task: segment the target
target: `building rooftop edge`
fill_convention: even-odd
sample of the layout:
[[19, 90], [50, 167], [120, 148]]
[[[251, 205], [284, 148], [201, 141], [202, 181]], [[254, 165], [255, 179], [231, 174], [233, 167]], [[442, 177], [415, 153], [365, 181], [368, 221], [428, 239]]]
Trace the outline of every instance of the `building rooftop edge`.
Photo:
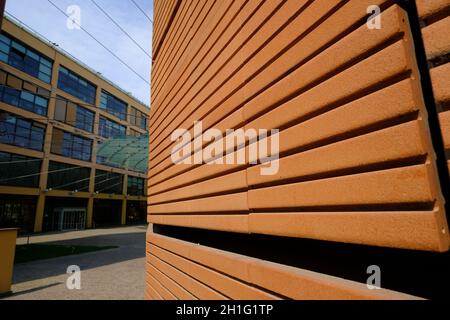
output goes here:
[[97, 71], [90, 67], [85, 63], [75, 57], [65, 50], [61, 48], [55, 43], [50, 40], [36, 31], [35, 31], [20, 21], [9, 13], [5, 12], [4, 18], [37, 39], [42, 42], [46, 44], [52, 48], [56, 51], [78, 64], [92, 74], [115, 88], [130, 98], [150, 109], [149, 105], [125, 90], [113, 82], [102, 75]]

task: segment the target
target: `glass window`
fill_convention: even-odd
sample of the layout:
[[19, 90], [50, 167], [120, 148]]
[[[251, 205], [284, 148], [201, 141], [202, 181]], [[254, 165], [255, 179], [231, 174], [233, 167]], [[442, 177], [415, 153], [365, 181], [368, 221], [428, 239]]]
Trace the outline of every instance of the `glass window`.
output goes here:
[[[10, 153], [0, 152], [0, 185], [7, 186], [30, 187], [39, 187], [39, 182], [41, 166], [42, 161], [39, 159], [16, 155]], [[17, 177], [25, 177], [21, 178], [17, 179]]]
[[[93, 132], [93, 129], [95, 116], [94, 112], [93, 112], [88, 109], [75, 104], [64, 98], [57, 95], [55, 110], [55, 120], [63, 122], [69, 125], [88, 132]], [[68, 114], [72, 114], [71, 119], [68, 119]], [[75, 118], [73, 118], [73, 113], [75, 113]]]
[[0, 39], [0, 60], [20, 70], [45, 82], [50, 84], [51, 72], [53, 64], [50, 60], [44, 57], [37, 52], [27, 46], [20, 43], [5, 33], [2, 33]]
[[[4, 53], [5, 53], [6, 57], [8, 57], [10, 48], [8, 47], [10, 46], [5, 43], [1, 41], [0, 42], [0, 51]], [[4, 62], [6, 62], [5, 60]]]
[[141, 117], [141, 122], [140, 127], [145, 130], [147, 130], [147, 119], [145, 115], [143, 113]]
[[[39, 87], [36, 91], [40, 93], [28, 91], [23, 87], [30, 84], [19, 79], [14, 77], [17, 81], [19, 87], [20, 86], [22, 90], [3, 85], [0, 85], [0, 101], [43, 116], [47, 115], [48, 106], [49, 102], [48, 95], [49, 93]], [[7, 75], [7, 79], [13, 76], [8, 74]], [[4, 81], [7, 83], [8, 81]], [[33, 85], [35, 88], [37, 87]]]
[[58, 88], [80, 99], [89, 104], [95, 105], [96, 93], [96, 87], [84, 79], [67, 69], [60, 65], [59, 69], [58, 84]]
[[148, 120], [146, 115], [142, 112], [133, 107], [131, 109], [130, 118], [130, 122], [131, 124], [147, 131]]
[[0, 124], [0, 142], [2, 143], [39, 151], [43, 151], [43, 147], [45, 132], [45, 126], [41, 124], [6, 113], [2, 113]]
[[130, 119], [130, 123], [135, 126], [137, 125], [137, 113], [138, 111], [134, 108], [132, 106], [131, 110]]
[[99, 135], [105, 138], [109, 138], [121, 136], [125, 136], [126, 134], [126, 127], [123, 126], [117, 123], [107, 119], [103, 117], [100, 117], [99, 126]]
[[26, 48], [22, 45], [16, 42], [17, 41], [12, 41], [12, 48], [13, 48], [24, 54], [26, 54]]
[[100, 108], [104, 109], [105, 110], [109, 113], [116, 116], [122, 120], [126, 120], [127, 118], [127, 104], [114, 96], [105, 91], [102, 90], [101, 97]]
[[94, 117], [94, 113], [85, 108], [81, 107], [82, 106], [77, 106], [76, 125], [74, 125], [78, 128], [88, 132], [93, 132]]
[[91, 161], [92, 145], [92, 140], [78, 136], [68, 132], [62, 132], [62, 142], [58, 138], [60, 130], [53, 130], [52, 147], [52, 153], [58, 154], [67, 157], [80, 160], [87, 161]]
[[5, 35], [6, 34], [1, 33], [0, 36], [0, 41], [1, 41], [8, 45], [9, 46], [11, 42], [10, 38]]
[[49, 164], [49, 171], [47, 187], [56, 190], [63, 190], [89, 192], [90, 169], [88, 168], [75, 166], [51, 161]]
[[136, 196], [144, 196], [145, 192], [144, 193], [145, 183], [145, 179], [136, 177], [130, 177], [132, 176], [128, 177], [128, 187], [127, 192], [129, 195]]
[[95, 191], [99, 193], [114, 194], [123, 194], [123, 175], [121, 174], [103, 171], [101, 170], [96, 170], [95, 187]]
[[27, 196], [15, 196], [3, 195], [0, 198], [0, 228], [19, 228], [19, 233], [29, 233], [33, 232], [34, 228], [37, 197]]

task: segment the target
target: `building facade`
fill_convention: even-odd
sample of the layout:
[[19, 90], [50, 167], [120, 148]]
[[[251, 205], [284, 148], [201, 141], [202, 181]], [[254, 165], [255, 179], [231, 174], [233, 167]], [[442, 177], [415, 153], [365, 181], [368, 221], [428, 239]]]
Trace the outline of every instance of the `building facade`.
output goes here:
[[146, 172], [128, 169], [123, 163], [112, 163], [96, 153], [100, 145], [109, 139], [130, 136], [134, 137], [147, 135], [147, 123], [148, 107], [69, 55], [11, 19], [5, 16], [0, 37], [0, 226], [19, 227], [22, 232], [37, 232], [111, 225], [119, 225], [145, 221], [145, 187]]
[[[262, 0], [246, 1], [154, 0], [154, 15], [152, 86], [152, 110], [150, 116], [150, 147], [148, 213], [146, 297], [152, 299], [388, 299], [448, 298], [450, 242], [447, 219], [449, 214], [450, 88], [450, 1], [324, 0]], [[204, 161], [179, 163], [171, 159], [173, 148], [183, 149], [171, 140], [171, 134], [181, 128], [189, 132], [182, 144], [192, 148], [184, 154]], [[229, 147], [230, 129], [261, 132], [259, 139], [249, 138]], [[276, 156], [255, 165], [254, 149], [268, 146], [268, 141], [278, 149]], [[208, 139], [198, 139], [195, 127], [201, 120], [203, 132], [214, 129]], [[244, 161], [227, 162], [237, 158], [243, 149], [249, 157]], [[270, 165], [279, 168], [274, 174], [261, 174]], [[278, 128], [279, 133], [268, 137], [267, 131]]]

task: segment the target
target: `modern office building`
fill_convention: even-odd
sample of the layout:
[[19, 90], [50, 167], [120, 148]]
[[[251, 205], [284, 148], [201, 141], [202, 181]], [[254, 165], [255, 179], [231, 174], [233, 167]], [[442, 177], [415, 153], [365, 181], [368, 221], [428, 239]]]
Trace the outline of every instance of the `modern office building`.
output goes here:
[[[107, 144], [112, 140], [147, 139], [147, 116], [150, 108], [57, 47], [12, 19], [5, 17], [0, 36], [0, 227], [19, 227], [22, 232], [37, 232], [79, 228], [88, 228], [105, 225], [118, 225], [145, 221], [146, 202], [145, 193], [146, 166], [129, 166], [126, 161], [120, 163], [112, 162], [110, 158], [97, 154], [103, 142]], [[117, 153], [127, 153], [126, 149], [117, 148]], [[148, 161], [144, 156], [143, 163]]]

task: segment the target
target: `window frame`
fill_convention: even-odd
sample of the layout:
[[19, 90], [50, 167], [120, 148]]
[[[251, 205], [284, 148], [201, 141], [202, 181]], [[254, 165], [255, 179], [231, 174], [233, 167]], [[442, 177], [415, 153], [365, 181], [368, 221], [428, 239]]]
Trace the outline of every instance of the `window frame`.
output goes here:
[[[52, 79], [52, 73], [54, 65], [54, 61], [37, 50], [19, 40], [5, 32], [2, 31], [0, 38], [0, 61], [5, 63], [40, 80], [46, 83], [50, 84]], [[35, 67], [31, 65], [35, 63]], [[8, 49], [5, 49], [7, 45]]]
[[[35, 121], [30, 120], [7, 112], [3, 112], [6, 116], [6, 120], [0, 120], [0, 130], [4, 125], [7, 132], [3, 132], [0, 136], [0, 143], [11, 145], [21, 148], [38, 151], [42, 152], [45, 141], [46, 130], [46, 126]], [[35, 139], [36, 131], [40, 131], [39, 132], [40, 139]], [[35, 141], [39, 142], [39, 144], [34, 144]], [[23, 126], [27, 123], [27, 127]], [[10, 130], [8, 133], [8, 125]], [[5, 141], [3, 137], [7, 137]]]
[[[42, 163], [42, 159], [24, 156], [11, 153], [10, 152], [0, 151], [0, 180], [2, 180], [1, 185], [13, 187], [22, 187], [35, 188], [39, 187], [40, 177], [39, 173], [41, 172]], [[20, 179], [16, 179], [6, 180], [8, 179], [17, 177], [18, 176], [29, 176], [26, 178]], [[22, 163], [16, 163], [19, 161], [25, 161]]]
[[[83, 77], [79, 75], [62, 65], [59, 65], [58, 72], [58, 77], [57, 88], [77, 98], [86, 103], [94, 106], [96, 103], [97, 86], [89, 81]], [[78, 82], [77, 83], [74, 88], [74, 82]], [[83, 91], [81, 87], [84, 87]]]
[[[102, 116], [100, 116], [99, 121], [99, 128], [98, 132], [101, 137], [109, 139], [126, 135], [126, 130], [127, 130], [126, 126], [121, 125], [121, 124], [111, 120], [106, 117]], [[114, 134], [113, 130], [119, 131], [119, 134]], [[105, 133], [105, 129], [106, 127], [106, 132], [108, 133]]]
[[[4, 70], [0, 69], [0, 73], [1, 72], [5, 74], [5, 84], [0, 85], [0, 101], [13, 106], [39, 115], [44, 117], [48, 116], [49, 98], [50, 93], [46, 90], [34, 84], [17, 77], [9, 73]], [[11, 77], [21, 82], [21, 89], [13, 88], [15, 87], [8, 86], [8, 81]], [[45, 91], [48, 93], [48, 97], [46, 97], [42, 94], [36, 92], [32, 92], [25, 88], [26, 84], [36, 87], [36, 91]], [[32, 96], [32, 100], [24, 99], [24, 95]], [[41, 105], [38, 101], [42, 101], [46, 104]]]
[[[128, 103], [118, 98], [102, 88], [101, 92], [100, 105], [100, 109], [104, 110], [110, 114], [114, 116], [115, 116], [123, 121], [127, 120], [128, 107]], [[114, 108], [119, 105], [120, 105], [122, 106], [123, 110], [116, 111]]]
[[[69, 158], [87, 162], [91, 162], [92, 156], [93, 140], [76, 134], [59, 129], [56, 129], [54, 133], [58, 130], [62, 132], [61, 150], [60, 153], [55, 152], [53, 147], [50, 153], [55, 154]], [[53, 146], [55, 137], [53, 134], [52, 141], [52, 146]], [[76, 152], [80, 151], [80, 156], [77, 156]], [[90, 152], [86, 152], [87, 149]]]

